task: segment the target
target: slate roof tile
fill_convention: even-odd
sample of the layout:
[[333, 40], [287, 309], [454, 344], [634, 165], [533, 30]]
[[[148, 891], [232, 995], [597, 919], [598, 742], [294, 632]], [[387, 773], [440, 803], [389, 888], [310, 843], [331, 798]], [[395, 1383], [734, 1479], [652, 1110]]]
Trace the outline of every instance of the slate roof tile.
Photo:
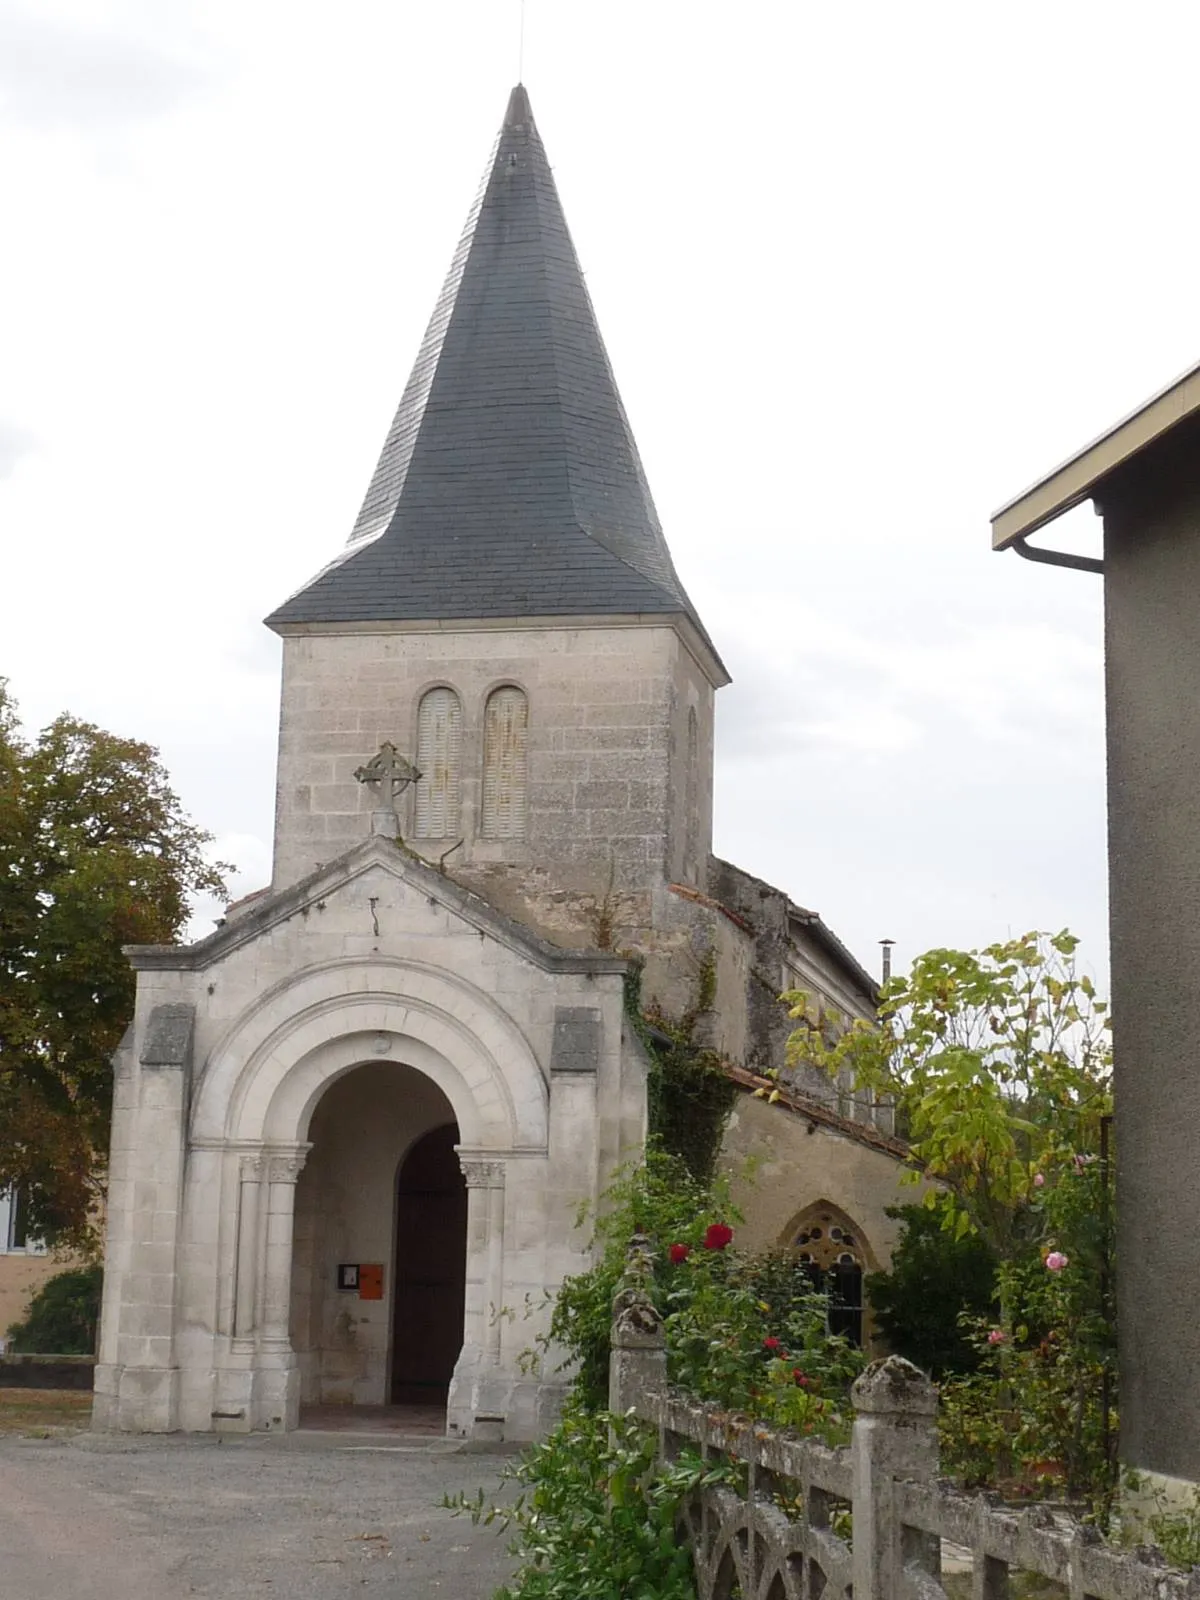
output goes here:
[[524, 88], [514, 88], [498, 140], [346, 550], [266, 619], [269, 625], [546, 615], [685, 614], [705, 633], [672, 563]]

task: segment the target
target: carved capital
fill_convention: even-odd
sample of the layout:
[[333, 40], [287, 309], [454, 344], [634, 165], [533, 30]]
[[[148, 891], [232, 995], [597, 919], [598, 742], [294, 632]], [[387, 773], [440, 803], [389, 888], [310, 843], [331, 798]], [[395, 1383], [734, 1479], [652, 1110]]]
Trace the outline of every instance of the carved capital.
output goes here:
[[268, 1172], [269, 1182], [273, 1184], [295, 1184], [304, 1166], [307, 1152], [300, 1152], [283, 1155], [271, 1155], [268, 1160]]
[[505, 1186], [505, 1163], [500, 1161], [460, 1156], [460, 1164], [468, 1188], [498, 1189]]
[[239, 1177], [241, 1182], [245, 1183], [261, 1181], [265, 1173], [266, 1158], [259, 1153], [240, 1156], [239, 1167]]

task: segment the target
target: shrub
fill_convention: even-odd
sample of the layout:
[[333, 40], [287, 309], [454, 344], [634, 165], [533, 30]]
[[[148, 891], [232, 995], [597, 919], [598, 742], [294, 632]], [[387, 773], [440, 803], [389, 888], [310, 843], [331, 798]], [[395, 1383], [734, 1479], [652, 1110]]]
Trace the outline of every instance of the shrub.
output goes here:
[[948, 1374], [967, 1374], [979, 1368], [979, 1352], [959, 1323], [962, 1317], [994, 1320], [996, 1305], [995, 1277], [998, 1263], [995, 1254], [976, 1233], [960, 1237], [945, 1227], [942, 1213], [912, 1205], [888, 1209], [888, 1215], [904, 1222], [889, 1272], [871, 1275], [864, 1286], [878, 1326], [892, 1350], [939, 1379]]
[[488, 1504], [483, 1496], [445, 1502], [452, 1510], [516, 1531], [512, 1552], [523, 1560], [516, 1580], [496, 1600], [610, 1600], [619, 1595], [645, 1600], [695, 1600], [691, 1555], [676, 1533], [677, 1513], [700, 1484], [736, 1479], [739, 1469], [686, 1455], [671, 1464], [657, 1459], [655, 1430], [606, 1411], [613, 1295], [625, 1274], [629, 1238], [641, 1232], [652, 1242], [652, 1268], [645, 1286], [664, 1323], [669, 1379], [700, 1399], [836, 1443], [849, 1435], [848, 1387], [865, 1360], [857, 1349], [827, 1333], [828, 1304], [796, 1261], [785, 1255], [746, 1256], [737, 1247], [726, 1183], [701, 1183], [682, 1159], [651, 1148], [642, 1166], [624, 1171], [606, 1194], [594, 1230], [595, 1266], [562, 1284], [539, 1360], [557, 1345], [575, 1376], [561, 1422], [545, 1442], [529, 1449], [507, 1476], [522, 1487], [515, 1505]]
[[50, 1279], [33, 1297], [25, 1319], [7, 1329], [12, 1349], [23, 1353], [65, 1355], [70, 1354], [89, 1355], [94, 1353], [99, 1319], [103, 1272], [99, 1265], [61, 1272]]
[[570, 1402], [556, 1430], [542, 1443], [530, 1447], [507, 1476], [523, 1488], [513, 1505], [488, 1505], [482, 1490], [473, 1501], [459, 1495], [443, 1502], [449, 1509], [470, 1515], [474, 1521], [517, 1531], [510, 1549], [523, 1560], [513, 1586], [499, 1590], [495, 1600], [607, 1600], [616, 1596], [642, 1597], [646, 1600], [695, 1600], [691, 1553], [676, 1532], [676, 1519], [683, 1502], [701, 1486], [734, 1478], [736, 1469], [725, 1463], [707, 1463], [688, 1451], [670, 1465], [656, 1461], [657, 1432], [629, 1418], [591, 1411]]

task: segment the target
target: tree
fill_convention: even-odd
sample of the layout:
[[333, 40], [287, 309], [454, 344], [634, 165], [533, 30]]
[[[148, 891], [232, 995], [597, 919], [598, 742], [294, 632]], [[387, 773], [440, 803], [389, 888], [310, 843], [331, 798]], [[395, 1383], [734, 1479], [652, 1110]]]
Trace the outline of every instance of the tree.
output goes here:
[[928, 1193], [925, 1204], [941, 1209], [959, 1237], [975, 1231], [1003, 1263], [1016, 1260], [1028, 1247], [1042, 1211], [1034, 1204], [1047, 1173], [1083, 1153], [1097, 1150], [1101, 1121], [1111, 1110], [1111, 1063], [1106, 1006], [1097, 999], [1092, 979], [1076, 970], [1076, 938], [1065, 931], [1053, 936], [1032, 934], [973, 953], [935, 948], [917, 959], [908, 977], [896, 977], [882, 988], [878, 1025], [857, 1020], [840, 1032], [799, 993], [788, 996], [797, 1027], [789, 1039], [788, 1060], [818, 1067], [835, 1079], [848, 1071], [860, 1085], [894, 1100], [898, 1124], [906, 1128], [915, 1161], [940, 1187]]
[[104, 1273], [98, 1263], [60, 1273], [49, 1279], [32, 1298], [25, 1318], [7, 1329], [13, 1351], [27, 1354], [88, 1355], [95, 1353]]
[[7, 685], [0, 679], [0, 1190], [14, 1185], [27, 1197], [29, 1230], [52, 1243], [87, 1244], [103, 1178], [111, 1109], [111, 1058], [132, 1015], [136, 980], [122, 947], [175, 941], [185, 925], [191, 894], [224, 892], [226, 866], [205, 859], [209, 836], [186, 817], [154, 749], [63, 714], [31, 742], [23, 736]]
[[972, 953], [937, 948], [918, 958], [909, 974], [883, 986], [878, 1025], [856, 1022], [843, 1031], [835, 1020], [812, 1012], [805, 995], [789, 995], [797, 1027], [789, 1042], [789, 1057], [890, 1097], [913, 1146], [914, 1172], [936, 1180], [923, 1201], [952, 1241], [978, 1240], [995, 1262], [994, 1293], [999, 1316], [975, 1324], [979, 1370], [943, 1386], [941, 1413], [943, 1460], [970, 1482], [1018, 1479], [1024, 1492], [1049, 1484], [1091, 1494], [1101, 1511], [1111, 1500], [1115, 1332], [1112, 1309], [1113, 1264], [1106, 1131], [1111, 1117], [1111, 1059], [1106, 1008], [1075, 963], [1075, 938], [1065, 931], [1053, 936], [1031, 934]]

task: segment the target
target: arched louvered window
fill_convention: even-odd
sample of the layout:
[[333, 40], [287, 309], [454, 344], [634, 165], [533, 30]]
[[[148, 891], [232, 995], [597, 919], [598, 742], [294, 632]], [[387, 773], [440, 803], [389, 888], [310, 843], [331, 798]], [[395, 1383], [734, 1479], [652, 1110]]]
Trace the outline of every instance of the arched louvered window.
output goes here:
[[438, 838], [456, 836], [459, 826], [462, 729], [462, 712], [460, 698], [451, 688], [439, 687], [430, 690], [422, 697], [418, 712], [417, 766], [422, 775], [416, 786], [414, 831], [417, 837]]
[[489, 697], [485, 708], [482, 833], [487, 839], [522, 839], [526, 833], [528, 704], [525, 694], [513, 685], [496, 689]]
[[700, 885], [699, 853], [699, 735], [697, 714], [694, 707], [689, 707], [687, 727], [687, 765], [684, 789], [686, 810], [685, 823], [684, 876], [689, 884]]

